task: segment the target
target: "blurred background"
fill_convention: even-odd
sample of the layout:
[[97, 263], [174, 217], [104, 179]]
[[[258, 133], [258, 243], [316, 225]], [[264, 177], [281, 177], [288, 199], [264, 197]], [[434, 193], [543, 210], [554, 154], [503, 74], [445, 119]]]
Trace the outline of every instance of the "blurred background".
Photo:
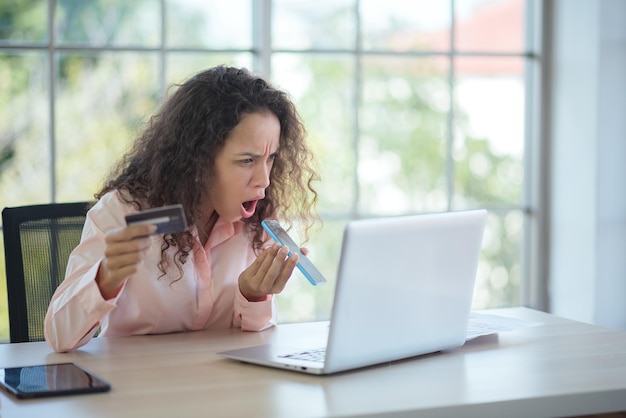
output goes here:
[[[548, 150], [542, 140], [542, 85], [546, 67], [544, 25], [552, 10], [539, 1], [523, 0], [319, 0], [315, 1], [285, 0], [0, 0], [0, 207], [91, 200], [108, 171], [133, 140], [173, 84], [218, 63], [246, 67], [265, 76], [292, 95], [307, 128], [321, 173], [319, 210], [325, 223], [306, 242], [314, 262], [330, 281], [326, 287], [314, 288], [302, 277], [294, 277], [279, 298], [281, 322], [329, 319], [343, 227], [349, 219], [486, 208], [490, 211], [477, 277], [473, 309], [526, 305], [547, 309], [544, 253], [547, 207], [542, 197]], [[0, 340], [8, 340], [4, 259], [0, 264]]]

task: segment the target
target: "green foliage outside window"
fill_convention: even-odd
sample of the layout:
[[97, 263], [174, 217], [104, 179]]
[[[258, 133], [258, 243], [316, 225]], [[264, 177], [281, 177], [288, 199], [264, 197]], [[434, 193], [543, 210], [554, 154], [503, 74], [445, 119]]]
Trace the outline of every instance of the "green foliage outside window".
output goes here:
[[[495, 151], [490, 138], [472, 133], [471, 121], [456, 101], [450, 78], [451, 64], [447, 56], [430, 56], [370, 54], [357, 57], [350, 49], [353, 42], [341, 37], [350, 27], [354, 1], [342, 1], [331, 16], [316, 15], [311, 28], [339, 21], [344, 29], [318, 33], [325, 49], [339, 44], [340, 52], [275, 51], [272, 56], [272, 80], [292, 94], [306, 125], [320, 167], [322, 182], [318, 185], [323, 228], [314, 231], [308, 244], [312, 258], [331, 283], [316, 289], [297, 273], [280, 299], [282, 322], [327, 319], [330, 313], [343, 226], [350, 218], [435, 212], [486, 207], [491, 209], [478, 273], [474, 307], [478, 308], [512, 305], [519, 303], [520, 260], [526, 214], [522, 208], [523, 155]], [[219, 37], [218, 19], [204, 19], [190, 7], [196, 3], [179, 0], [165, 0], [168, 12], [166, 43], [178, 48], [193, 46], [189, 51], [178, 49], [159, 55], [161, 1], [57, 0], [54, 28], [60, 48], [50, 57], [47, 53], [47, 0], [16, 0], [0, 2], [0, 207], [49, 202], [53, 198], [58, 201], [90, 200], [111, 166], [131, 142], [166, 91], [164, 87], [202, 69], [221, 63], [250, 67], [253, 61], [250, 21], [237, 23], [248, 29], [231, 31], [240, 37], [223, 40]], [[0, 339], [9, 337], [3, 259], [0, 269]], [[218, 40], [231, 43], [219, 51], [202, 50]], [[3, 43], [29, 43], [29, 49], [2, 48]], [[233, 3], [249, 13], [249, 2], [240, 0]], [[49, 90], [54, 88], [54, 112], [50, 112]], [[295, 3], [276, 1], [276, 7], [290, 7]], [[54, 155], [54, 178], [50, 179], [51, 155]], [[205, 11], [224, 4], [208, 2]], [[54, 121], [54, 148], [49, 135]], [[303, 48], [315, 48], [315, 38]], [[49, 69], [55, 70], [52, 86]], [[514, 83], [523, 83], [521, 75]]]

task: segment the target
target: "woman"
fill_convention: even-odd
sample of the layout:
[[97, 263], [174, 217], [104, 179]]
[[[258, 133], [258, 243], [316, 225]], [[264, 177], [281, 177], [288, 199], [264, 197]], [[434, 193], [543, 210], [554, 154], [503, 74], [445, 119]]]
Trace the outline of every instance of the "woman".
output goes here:
[[[276, 305], [273, 295], [282, 291], [297, 262], [297, 254], [287, 258], [287, 248], [270, 244], [259, 222], [266, 218], [303, 221], [307, 229], [316, 218], [313, 214], [317, 195], [311, 183], [317, 179], [305, 139], [305, 132], [294, 106], [286, 94], [245, 70], [220, 66], [200, 73], [183, 83], [151, 119], [146, 129], [119, 163], [104, 186], [96, 195], [97, 201], [88, 213], [81, 241], [70, 257], [65, 278], [53, 296], [45, 320], [45, 338], [56, 351], [71, 351], [87, 343], [99, 329], [102, 336], [120, 336], [235, 327], [245, 330], [262, 330], [276, 323]], [[181, 203], [190, 227], [183, 233], [154, 235], [155, 225], [125, 225], [124, 216], [139, 210]]]

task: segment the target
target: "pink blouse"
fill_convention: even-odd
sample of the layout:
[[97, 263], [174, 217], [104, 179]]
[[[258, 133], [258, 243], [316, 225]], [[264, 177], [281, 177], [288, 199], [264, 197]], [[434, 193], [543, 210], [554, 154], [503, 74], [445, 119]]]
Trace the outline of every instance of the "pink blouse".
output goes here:
[[[106, 195], [88, 212], [80, 243], [70, 256], [65, 278], [53, 296], [46, 315], [44, 327], [45, 338], [54, 350], [60, 352], [74, 350], [88, 342], [100, 327], [99, 335], [111, 337], [237, 327], [252, 331], [265, 329], [276, 324], [277, 306], [273, 296], [262, 302], [249, 302], [239, 292], [238, 277], [256, 258], [243, 222], [228, 223], [218, 220], [204, 248], [199, 241], [183, 266], [183, 274], [181, 279], [174, 263], [163, 277], [158, 265], [161, 255], [162, 235], [153, 235], [149, 254], [137, 273], [127, 279], [115, 298], [108, 300], [103, 299], [95, 280], [105, 247], [105, 232], [125, 225], [124, 215], [135, 212], [134, 208], [120, 200], [116, 191]], [[177, 248], [168, 248], [170, 260]]]

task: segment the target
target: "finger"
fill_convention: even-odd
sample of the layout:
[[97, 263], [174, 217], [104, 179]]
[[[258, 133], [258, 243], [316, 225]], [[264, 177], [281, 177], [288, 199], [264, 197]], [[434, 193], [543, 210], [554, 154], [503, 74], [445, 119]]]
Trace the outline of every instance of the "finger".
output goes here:
[[130, 265], [121, 269], [109, 271], [108, 282], [111, 283], [115, 283], [117, 288], [120, 284], [127, 278], [131, 276], [137, 272], [138, 268], [136, 264]]
[[139, 225], [128, 226], [112, 230], [107, 233], [105, 237], [105, 241], [110, 242], [118, 242], [129, 241], [137, 238], [144, 237], [148, 236], [156, 231], [157, 228], [156, 225], [148, 224], [143, 224]]
[[142, 261], [142, 256], [138, 253], [129, 253], [107, 258], [104, 258], [102, 262], [102, 266], [104, 270], [103, 283], [112, 283], [116, 285], [138, 271], [139, 265]]
[[117, 244], [126, 243], [135, 241], [144, 243], [148, 242], [148, 236], [151, 232], [156, 230], [156, 225], [141, 224], [143, 225], [136, 225], [118, 228], [107, 232], [105, 236], [105, 243], [109, 246]]
[[268, 293], [271, 290], [276, 279], [279, 276], [286, 258], [288, 254], [289, 250], [285, 245], [277, 248], [275, 254], [274, 252], [272, 257], [268, 256], [259, 272], [262, 277], [260, 284], [261, 288]]
[[119, 242], [107, 243], [105, 250], [105, 258], [114, 257], [120, 255], [132, 253], [141, 253], [146, 251], [150, 247], [151, 243], [150, 239], [147, 237], [140, 238], [134, 239], [130, 241], [123, 241]]
[[137, 224], [139, 225], [134, 225], [126, 227], [125, 231], [130, 237], [132, 239], [139, 237], [143, 237], [148, 236], [156, 232], [158, 227], [153, 224]]
[[[283, 247], [278, 244], [275, 244], [270, 247], [266, 249], [260, 258], [261, 258], [257, 271], [255, 272], [255, 276], [260, 276], [259, 282], [262, 283], [269, 270], [271, 269], [275, 259], [280, 252]], [[287, 255], [283, 249], [283, 253], [282, 257], [284, 258]]]
[[247, 271], [253, 275], [256, 275], [263, 265], [264, 261], [266, 264], [268, 257], [273, 257], [272, 250], [277, 250], [278, 246], [274, 245], [263, 249], [256, 258], [250, 266], [248, 267]]
[[308, 248], [305, 247], [301, 247], [300, 250], [305, 256], [308, 256], [309, 252], [310, 252]]
[[272, 293], [276, 294], [282, 292], [286, 285], [288, 281], [291, 277], [296, 266], [298, 262], [299, 258], [298, 254], [293, 254], [283, 261], [280, 273], [274, 281], [272, 288]]
[[[278, 244], [274, 244], [261, 252], [255, 260], [239, 277], [239, 286], [242, 293], [248, 300], [258, 299], [266, 296], [271, 288], [264, 288], [264, 286], [271, 286], [271, 281], [267, 281], [265, 276], [278, 252], [281, 247]], [[265, 279], [267, 284], [262, 284]]]
[[139, 264], [142, 260], [141, 253], [135, 252], [130, 253], [126, 253], [117, 255], [110, 257], [106, 257], [104, 261], [106, 268], [112, 271]]
[[133, 252], [103, 258], [96, 281], [101, 291], [103, 296], [107, 299], [116, 294], [117, 290], [123, 281], [137, 272], [139, 264], [142, 260], [141, 253]]
[[297, 254], [293, 254], [287, 257], [288, 251], [287, 247], [282, 247], [272, 261], [271, 265], [264, 274], [261, 284], [261, 289], [267, 293], [279, 293], [283, 290], [292, 274], [294, 269], [297, 264], [299, 259]]
[[[250, 267], [244, 271], [241, 277], [243, 283], [241, 283], [246, 291], [257, 296], [261, 294], [266, 295], [271, 289], [275, 277], [277, 273], [278, 269], [274, 266], [274, 272], [271, 271], [274, 262], [282, 247], [278, 243], [266, 249], [262, 254], [260, 254], [255, 263], [255, 268]], [[283, 249], [283, 253], [279, 257], [285, 258], [286, 254]]]
[[[103, 275], [100, 279], [102, 285], [106, 286], [112, 283], [116, 286], [125, 279], [136, 272], [145, 255], [151, 244], [150, 238], [145, 236], [133, 239], [129, 241], [117, 241], [117, 239], [124, 235], [124, 230], [116, 230], [107, 235], [107, 239], [102, 266], [104, 270]], [[130, 236], [135, 232], [141, 233], [141, 231], [130, 231]]]

